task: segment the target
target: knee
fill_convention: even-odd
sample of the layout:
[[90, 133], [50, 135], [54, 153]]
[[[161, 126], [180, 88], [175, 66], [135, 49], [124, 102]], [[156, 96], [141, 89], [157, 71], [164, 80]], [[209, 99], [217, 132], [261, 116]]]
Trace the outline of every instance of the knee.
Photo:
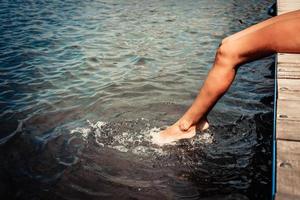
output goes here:
[[219, 46], [216, 53], [215, 62], [216, 66], [229, 67], [234, 67], [238, 66], [241, 56], [236, 46], [234, 41], [228, 40], [225, 43], [223, 39]]

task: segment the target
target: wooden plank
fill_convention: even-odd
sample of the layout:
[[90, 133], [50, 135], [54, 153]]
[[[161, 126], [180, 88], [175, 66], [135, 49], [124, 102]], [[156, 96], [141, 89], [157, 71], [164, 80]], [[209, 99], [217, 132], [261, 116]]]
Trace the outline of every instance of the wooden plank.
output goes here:
[[276, 137], [277, 139], [294, 140], [299, 140], [300, 142], [300, 111], [299, 113], [300, 107], [300, 101], [296, 100], [277, 99], [277, 115], [276, 124], [277, 130]]
[[300, 1], [298, 0], [277, 0], [277, 5], [278, 15], [288, 12], [300, 9]]
[[295, 124], [299, 124], [300, 123], [299, 121], [285, 120], [277, 120], [277, 133], [276, 137], [279, 139], [292, 140], [299, 141], [300, 136], [299, 131], [299, 126], [295, 126]]
[[300, 200], [300, 196], [296, 196], [288, 194], [277, 193], [276, 196], [276, 198], [274, 199], [279, 200]]
[[[277, 153], [277, 183], [276, 200], [295, 200], [300, 199], [300, 173], [300, 141], [300, 117], [300, 98], [300, 55], [296, 54], [280, 54], [277, 55], [277, 84], [278, 88], [277, 101], [277, 117], [276, 121]], [[282, 14], [288, 12], [300, 9], [300, 0], [277, 0], [277, 6], [278, 14]]]
[[277, 80], [278, 88], [278, 96], [277, 94], [278, 99], [293, 100], [299, 100], [300, 102], [300, 80], [298, 79], [279, 79]]
[[278, 54], [277, 57], [277, 78], [280, 79], [300, 79], [300, 54]]
[[277, 78], [280, 79], [300, 79], [300, 63], [299, 65], [291, 63], [289, 64], [285, 63], [287, 64], [277, 64]]
[[300, 54], [293, 54], [279, 53], [277, 56], [277, 62], [280, 64], [289, 63], [287, 64], [291, 63], [300, 64]]
[[277, 143], [277, 193], [280, 194], [287, 194], [291, 196], [300, 196], [300, 188], [299, 190], [300, 182], [300, 142], [288, 141], [282, 140], [278, 140]]

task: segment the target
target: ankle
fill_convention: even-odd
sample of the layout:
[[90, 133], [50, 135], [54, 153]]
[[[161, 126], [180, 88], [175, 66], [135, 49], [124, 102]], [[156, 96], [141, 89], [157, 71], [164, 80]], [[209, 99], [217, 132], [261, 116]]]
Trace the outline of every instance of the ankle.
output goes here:
[[182, 131], [186, 131], [193, 125], [193, 121], [185, 118], [181, 119], [179, 121], [179, 127]]

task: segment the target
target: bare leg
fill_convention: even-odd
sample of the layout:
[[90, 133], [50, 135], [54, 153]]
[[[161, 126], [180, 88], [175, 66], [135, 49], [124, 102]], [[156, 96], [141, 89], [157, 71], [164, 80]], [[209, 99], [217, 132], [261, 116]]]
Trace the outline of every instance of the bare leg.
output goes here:
[[183, 138], [188, 138], [194, 136], [195, 125], [199, 122], [205, 124], [206, 122], [204, 118], [223, 94], [228, 90], [234, 79], [237, 70], [240, 65], [244, 63], [264, 57], [276, 52], [295, 53], [300, 53], [300, 37], [299, 33], [300, 27], [300, 19], [298, 12], [294, 12], [295, 14], [294, 18], [289, 17], [288, 19], [282, 20], [262, 26], [258, 29], [252, 30], [245, 34], [244, 33], [230, 39], [222, 43], [217, 51], [214, 64], [207, 77], [198, 95], [192, 105], [182, 117], [174, 124], [160, 134], [162, 140], [173, 138], [176, 140]]
[[229, 36], [224, 39], [223, 39], [222, 43], [226, 43], [224, 42], [235, 40], [243, 36], [258, 30], [270, 25], [276, 23], [280, 21], [283, 21], [300, 17], [300, 10], [296, 10], [298, 11], [289, 12], [269, 19], [259, 23], [241, 31]]

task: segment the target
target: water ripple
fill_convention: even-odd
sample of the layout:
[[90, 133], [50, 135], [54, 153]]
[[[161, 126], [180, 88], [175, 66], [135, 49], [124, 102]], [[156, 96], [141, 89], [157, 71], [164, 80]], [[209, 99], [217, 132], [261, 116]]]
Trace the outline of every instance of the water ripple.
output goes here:
[[[55, 199], [184, 199], [268, 199], [268, 190], [270, 183], [270, 144], [273, 85], [273, 56], [241, 67], [232, 87], [216, 106], [209, 116], [213, 128], [191, 141], [183, 141], [175, 146], [160, 148], [150, 142], [150, 134], [176, 121], [192, 102], [212, 65], [215, 52], [221, 39], [267, 17], [265, 9], [272, 1], [213, 1], [142, 0], [114, 1], [71, 0], [63, 1], [16, 1], [2, 0], [0, 5], [0, 158], [3, 163], [0, 167], [0, 186], [5, 185], [7, 199], [49, 199], [49, 195]], [[98, 120], [107, 122], [106, 126], [93, 128]]]

